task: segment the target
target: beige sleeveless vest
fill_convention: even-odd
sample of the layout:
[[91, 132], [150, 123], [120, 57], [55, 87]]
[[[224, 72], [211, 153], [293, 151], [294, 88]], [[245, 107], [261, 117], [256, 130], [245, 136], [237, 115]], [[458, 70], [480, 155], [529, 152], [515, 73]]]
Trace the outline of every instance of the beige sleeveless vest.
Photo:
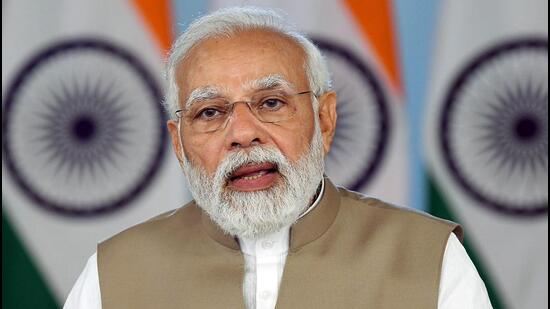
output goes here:
[[[289, 251], [278, 296], [277, 308], [332, 308], [374, 308], [378, 309], [419, 308], [436, 308], [442, 261], [448, 237], [453, 230], [461, 240], [462, 234], [460, 227], [455, 224], [409, 210], [400, 208], [336, 187], [326, 178], [325, 192], [320, 204], [291, 228]], [[103, 308], [244, 308], [242, 284], [244, 273], [244, 260], [236, 240], [225, 234], [192, 202], [182, 208], [133, 227], [100, 244], [98, 248], [98, 269]]]

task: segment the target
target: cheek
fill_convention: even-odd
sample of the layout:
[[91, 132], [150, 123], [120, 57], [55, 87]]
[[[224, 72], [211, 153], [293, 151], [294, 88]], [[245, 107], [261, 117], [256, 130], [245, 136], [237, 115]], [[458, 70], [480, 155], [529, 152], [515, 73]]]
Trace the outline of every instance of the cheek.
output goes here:
[[272, 130], [272, 137], [280, 151], [293, 162], [295, 162], [301, 158], [309, 149], [314, 130], [313, 119], [310, 120], [297, 122], [287, 128], [279, 130]]
[[300, 119], [297, 124], [296, 132], [297, 132], [301, 140], [302, 145], [305, 149], [309, 149], [309, 145], [313, 137], [314, 133], [314, 113], [312, 107], [303, 111]]
[[208, 173], [214, 173], [220, 161], [220, 156], [222, 152], [223, 143], [215, 140], [201, 141], [196, 141], [190, 140], [184, 143], [185, 154], [190, 161], [199, 166], [205, 168]]
[[301, 157], [303, 155], [307, 152], [309, 143], [309, 141], [304, 134], [294, 134], [293, 135], [285, 139], [285, 145], [280, 149], [286, 157], [287, 157], [293, 162], [297, 162]]

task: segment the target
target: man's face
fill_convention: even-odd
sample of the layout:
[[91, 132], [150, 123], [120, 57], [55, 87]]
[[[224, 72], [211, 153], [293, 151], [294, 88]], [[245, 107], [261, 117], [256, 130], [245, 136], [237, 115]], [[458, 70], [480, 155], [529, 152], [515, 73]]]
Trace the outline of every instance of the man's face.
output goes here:
[[[231, 101], [248, 100], [255, 91], [251, 84], [255, 81], [273, 75], [280, 75], [298, 91], [310, 90], [304, 68], [304, 56], [300, 48], [288, 40], [277, 35], [258, 31], [250, 31], [228, 38], [215, 38], [207, 40], [194, 48], [177, 70], [177, 79], [180, 90], [180, 104], [184, 104], [194, 90], [209, 87], [215, 88], [224, 97]], [[189, 160], [204, 167], [207, 172], [213, 173], [225, 156], [239, 148], [247, 148], [254, 144], [259, 145], [277, 147], [290, 161], [296, 161], [309, 145], [313, 132], [313, 111], [308, 95], [293, 97], [297, 104], [298, 110], [292, 120], [279, 125], [259, 122], [244, 104], [237, 104], [225, 129], [213, 133], [201, 134], [194, 134], [189, 127], [182, 125], [183, 147]]]
[[[220, 196], [230, 191], [245, 199], [251, 196], [262, 196], [255, 194], [290, 185], [281, 183], [293, 177], [281, 174], [282, 162], [278, 165], [272, 162], [286, 160], [291, 173], [306, 173], [305, 165], [310, 164], [309, 170], [319, 169], [322, 173], [322, 155], [328, 151], [334, 131], [335, 121], [335, 94], [329, 93], [319, 98], [320, 106], [317, 130], [316, 156], [321, 158], [312, 159], [312, 141], [316, 127], [310, 95], [292, 96], [295, 108], [292, 118], [276, 123], [260, 122], [246, 104], [236, 104], [225, 126], [214, 132], [197, 132], [187, 120], [169, 121], [168, 126], [176, 154], [187, 170], [186, 174], [195, 173], [194, 178], [202, 178], [201, 183], [212, 182], [221, 165], [227, 165], [227, 159], [235, 159], [235, 154], [252, 154], [256, 159], [265, 155], [254, 152], [257, 148], [273, 150], [280, 154], [279, 159], [273, 158], [264, 163], [260, 162], [238, 166], [217, 186], [213, 184], [208, 190], [219, 190]], [[180, 107], [185, 110], [191, 104], [196, 104], [192, 97], [203, 98], [205, 93], [209, 96], [220, 97], [230, 102], [249, 101], [268, 87], [276, 84], [275, 88], [288, 93], [296, 93], [310, 90], [304, 67], [306, 57], [300, 47], [290, 40], [274, 33], [263, 31], [246, 31], [229, 38], [211, 38], [195, 46], [176, 70], [179, 89]], [[306, 189], [295, 188], [296, 192]], [[284, 190], [277, 194], [286, 194]], [[317, 183], [311, 187], [315, 190]], [[197, 175], [197, 171], [205, 175]]]

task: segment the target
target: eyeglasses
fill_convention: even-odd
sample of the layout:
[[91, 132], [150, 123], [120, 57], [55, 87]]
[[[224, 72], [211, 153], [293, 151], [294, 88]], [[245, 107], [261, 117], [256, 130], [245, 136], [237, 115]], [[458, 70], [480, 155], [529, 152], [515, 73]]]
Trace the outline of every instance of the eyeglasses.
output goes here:
[[293, 97], [312, 93], [312, 91], [307, 91], [290, 94], [279, 90], [271, 90], [269, 91], [262, 91], [256, 94], [248, 101], [237, 101], [231, 102], [223, 98], [209, 99], [193, 104], [190, 109], [178, 110], [175, 113], [177, 117], [184, 120], [191, 128], [195, 133], [208, 133], [217, 131], [226, 127], [227, 123], [233, 112], [235, 104], [242, 103], [247, 105], [254, 116], [260, 121], [266, 123], [277, 123], [287, 121], [293, 118], [297, 109], [297, 104]]

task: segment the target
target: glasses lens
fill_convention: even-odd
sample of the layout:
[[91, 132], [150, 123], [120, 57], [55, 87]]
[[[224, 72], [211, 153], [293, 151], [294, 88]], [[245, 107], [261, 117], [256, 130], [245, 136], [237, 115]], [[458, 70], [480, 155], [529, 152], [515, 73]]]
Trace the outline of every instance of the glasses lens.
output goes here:
[[186, 118], [195, 132], [210, 132], [218, 130], [228, 118], [230, 113], [229, 107], [226, 101], [220, 100], [215, 100], [211, 101], [207, 101], [195, 104], [186, 114]]
[[270, 93], [263, 93], [261, 97], [253, 101], [251, 108], [258, 118], [260, 120], [264, 122], [275, 123], [289, 120], [294, 114], [296, 110], [296, 103], [293, 96], [280, 92], [272, 92]]

